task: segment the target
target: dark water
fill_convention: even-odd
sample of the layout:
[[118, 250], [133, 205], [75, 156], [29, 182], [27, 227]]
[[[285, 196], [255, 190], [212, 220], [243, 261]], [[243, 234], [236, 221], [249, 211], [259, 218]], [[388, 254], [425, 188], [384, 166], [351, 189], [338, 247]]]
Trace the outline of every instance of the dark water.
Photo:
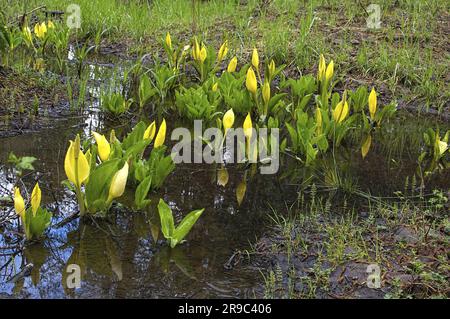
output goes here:
[[[319, 192], [332, 192], [337, 186], [349, 190], [356, 190], [374, 195], [392, 197], [394, 191], [403, 190], [406, 178], [413, 176], [418, 166], [413, 155], [389, 156], [386, 149], [376, 143], [366, 159], [362, 160], [358, 150], [350, 149], [318, 162], [314, 168], [306, 169], [295, 160], [282, 156], [280, 173], [273, 175], [260, 175], [254, 168], [228, 167], [229, 180], [225, 187], [217, 185], [218, 167], [213, 165], [178, 165], [158, 192], [151, 194], [152, 204], [145, 212], [130, 212], [124, 207], [133, 200], [133, 193], [126, 194], [119, 205], [114, 207], [106, 219], [84, 220], [76, 219], [58, 228], [58, 223], [76, 212], [76, 205], [72, 194], [64, 190], [60, 183], [66, 179], [63, 164], [68, 142], [78, 131], [90, 136], [90, 129], [105, 130], [118, 124], [107, 124], [93, 107], [89, 110], [88, 115], [58, 120], [51, 129], [0, 139], [0, 163], [4, 164], [10, 151], [19, 156], [36, 156], [35, 172], [26, 172], [22, 178], [29, 191], [38, 179], [43, 193], [43, 202], [55, 214], [47, 237], [42, 243], [27, 246], [22, 251], [18, 240], [16, 219], [0, 230], [0, 297], [58, 298], [71, 297], [125, 298], [136, 297], [156, 298], [173, 297], [228, 297], [232, 298], [261, 296], [263, 280], [260, 271], [243, 262], [234, 269], [223, 267], [236, 250], [245, 250], [268, 231], [269, 219], [272, 209], [282, 213], [299, 197], [298, 193], [314, 181]], [[191, 210], [205, 208], [205, 212], [193, 228], [185, 243], [170, 250], [161, 238], [156, 207], [159, 198], [163, 198], [173, 208], [177, 222]], [[10, 195], [15, 181], [11, 167], [0, 166], [0, 197]], [[81, 289], [66, 288], [67, 267], [72, 263], [81, 267]], [[448, 187], [448, 175], [443, 174], [427, 182], [430, 188], [435, 186]], [[16, 280], [10, 280], [30, 262], [34, 265], [30, 275]], [[1, 216], [14, 216], [11, 205], [6, 205]], [[119, 125], [118, 132], [127, 130], [129, 125]], [[244, 197], [240, 205], [237, 197]], [[418, 132], [405, 132], [412, 135]]]

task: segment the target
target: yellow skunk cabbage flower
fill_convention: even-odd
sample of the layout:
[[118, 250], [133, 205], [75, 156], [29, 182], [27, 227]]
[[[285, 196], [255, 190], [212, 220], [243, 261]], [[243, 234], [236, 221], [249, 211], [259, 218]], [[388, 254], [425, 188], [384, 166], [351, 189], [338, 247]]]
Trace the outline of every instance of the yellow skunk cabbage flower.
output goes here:
[[49, 29], [55, 29], [55, 25], [54, 24], [50, 19], [47, 23], [48, 30]]
[[377, 108], [377, 97], [376, 92], [374, 88], [372, 88], [372, 90], [370, 94], [369, 95], [368, 101], [369, 107], [370, 117], [372, 120], [374, 119]]
[[104, 161], [108, 160], [110, 153], [111, 150], [110, 145], [105, 136], [95, 132], [93, 132], [94, 137], [98, 146], [98, 152], [101, 160]]
[[125, 162], [124, 166], [118, 171], [116, 172], [111, 181], [111, 184], [109, 190], [108, 202], [110, 202], [114, 199], [119, 197], [122, 196], [125, 190], [126, 185], [128, 176], [129, 167], [128, 162]]
[[250, 113], [248, 113], [244, 121], [243, 125], [243, 129], [245, 137], [249, 140], [251, 139], [252, 135], [252, 122], [251, 118]]
[[23, 28], [23, 34], [27, 43], [32, 43], [32, 34], [30, 28], [27, 26]]
[[326, 69], [325, 76], [326, 80], [328, 81], [333, 77], [334, 71], [334, 62], [332, 61], [331, 60]]
[[228, 51], [228, 41], [226, 40], [221, 46], [218, 53], [218, 61], [221, 62], [225, 57]]
[[212, 87], [212, 91], [215, 92], [217, 92], [218, 87], [218, 83], [214, 83]]
[[154, 148], [156, 148], [164, 144], [166, 133], [166, 123], [165, 119], [163, 119], [154, 142]]
[[259, 58], [258, 53], [256, 48], [254, 48], [252, 54], [252, 64], [254, 68], [258, 71], [259, 69]]
[[338, 103], [333, 111], [333, 119], [336, 121], [334, 122], [340, 123], [345, 120], [349, 113], [349, 108], [348, 103], [346, 99], [346, 92], [344, 91], [343, 97], [342, 101], [341, 101]]
[[171, 49], [172, 49], [172, 44], [171, 37], [169, 32], [168, 31], [165, 38], [165, 42], [168, 48]]
[[80, 139], [78, 134], [75, 141], [71, 141], [65, 157], [64, 168], [67, 176], [70, 182], [71, 181], [78, 189], [84, 181], [89, 177], [90, 167], [85, 155], [80, 150]]
[[153, 140], [154, 137], [156, 133], [156, 123], [154, 120], [147, 128], [144, 133], [144, 134], [143, 138]]
[[223, 119], [223, 126], [225, 131], [225, 135], [228, 130], [228, 129], [232, 127], [234, 123], [235, 117], [234, 113], [232, 108], [231, 108], [224, 114]]
[[237, 65], [237, 57], [235, 57], [231, 59], [229, 63], [227, 68], [227, 72], [231, 73], [235, 72]]
[[274, 60], [272, 59], [270, 63], [269, 64], [268, 68], [269, 78], [272, 79], [273, 79], [274, 75], [275, 75], [276, 67]]
[[265, 81], [264, 85], [263, 86], [262, 93], [263, 99], [266, 104], [269, 102], [271, 94], [270, 87], [270, 85], [268, 81]]
[[363, 159], [365, 158], [368, 153], [370, 149], [371, 143], [371, 135], [369, 134], [363, 144], [361, 148], [361, 152]]
[[194, 60], [199, 60], [200, 54], [200, 48], [197, 38], [195, 38], [194, 47], [193, 45], [192, 52], [192, 56]]
[[252, 67], [250, 67], [247, 72], [246, 81], [246, 86], [248, 90], [249, 91], [253, 94], [256, 94], [257, 88], [257, 82], [255, 72], [254, 72]]
[[201, 62], [202, 63], [206, 60], [207, 56], [207, 52], [206, 47], [202, 45], [202, 47], [199, 53], [199, 59]]
[[47, 27], [45, 23], [45, 22], [40, 23], [42, 24], [37, 23], [34, 28], [34, 32], [39, 39], [43, 39], [45, 36], [47, 32]]
[[322, 53], [320, 56], [317, 77], [320, 82], [323, 78], [325, 74], [326, 66], [326, 62], [324, 57]]
[[23, 198], [18, 187], [15, 187], [14, 190], [14, 207], [17, 214], [23, 218], [25, 215], [24, 216], [25, 210], [25, 203]]
[[41, 200], [41, 190], [38, 183], [37, 182], [32, 192], [31, 199], [31, 204], [33, 216], [35, 216], [40, 206]]

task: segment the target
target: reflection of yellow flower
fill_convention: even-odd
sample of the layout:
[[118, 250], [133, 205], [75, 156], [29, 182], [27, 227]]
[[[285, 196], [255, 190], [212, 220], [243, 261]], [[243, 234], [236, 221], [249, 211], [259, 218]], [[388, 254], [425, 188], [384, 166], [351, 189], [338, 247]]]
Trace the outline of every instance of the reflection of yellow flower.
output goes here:
[[47, 32], [47, 27], [45, 23], [45, 22], [40, 23], [42, 24], [37, 23], [34, 28], [34, 32], [39, 39], [43, 39], [45, 36]]
[[227, 170], [224, 166], [223, 168], [220, 168], [217, 173], [217, 184], [224, 187], [226, 186], [229, 180], [229, 175]]
[[227, 68], [227, 72], [231, 73], [235, 72], [237, 65], [237, 57], [235, 57], [231, 59]]

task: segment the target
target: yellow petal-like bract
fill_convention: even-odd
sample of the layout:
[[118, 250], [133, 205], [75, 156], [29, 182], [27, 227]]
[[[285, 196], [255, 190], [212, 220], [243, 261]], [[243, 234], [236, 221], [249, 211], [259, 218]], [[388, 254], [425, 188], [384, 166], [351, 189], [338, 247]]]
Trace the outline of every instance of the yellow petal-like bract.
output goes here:
[[199, 59], [202, 63], [206, 60], [207, 56], [207, 51], [205, 46], [202, 46], [202, 47], [199, 54]]
[[275, 75], [276, 67], [274, 60], [272, 59], [268, 67], [269, 78], [272, 79], [273, 79], [274, 75]]
[[163, 119], [154, 142], [154, 148], [156, 148], [164, 144], [165, 139], [166, 135], [166, 123], [165, 119]]
[[31, 199], [31, 204], [33, 216], [35, 216], [40, 206], [42, 193], [41, 195], [41, 190], [38, 183], [37, 182], [32, 192]]
[[232, 127], [234, 123], [235, 117], [233, 110], [234, 109], [230, 109], [224, 114], [223, 119], [223, 126], [225, 131], [225, 135], [228, 130], [228, 129]]
[[18, 187], [15, 187], [14, 190], [14, 207], [17, 214], [22, 217], [24, 216], [25, 208], [25, 203], [23, 198]]
[[111, 150], [110, 145], [105, 136], [95, 132], [93, 132], [94, 137], [97, 143], [99, 156], [102, 161], [105, 161], [109, 159], [110, 153]]
[[34, 28], [34, 31], [37, 37], [41, 39], [44, 38], [47, 32], [47, 27], [45, 23], [45, 22], [40, 23], [42, 24], [37, 23]]
[[223, 60], [225, 58], [228, 51], [228, 41], [225, 41], [221, 46], [218, 53], [218, 57], [217, 58], [219, 62]]
[[319, 107], [317, 107], [315, 112], [316, 128], [317, 133], [320, 134], [322, 133], [322, 124], [323, 122], [322, 115], [321, 111]]
[[147, 128], [144, 133], [144, 134], [143, 138], [153, 140], [154, 137], [156, 133], [156, 123], [154, 120]]
[[217, 92], [218, 87], [218, 83], [214, 83], [212, 87], [212, 91], [215, 92]]
[[372, 90], [369, 96], [368, 100], [370, 117], [372, 120], [374, 119], [377, 108], [377, 97], [376, 92], [374, 88], [372, 88]]
[[171, 37], [169, 32], [168, 31], [165, 38], [165, 42], [168, 48], [171, 49], [172, 49], [172, 44]]
[[338, 123], [340, 123], [344, 121], [348, 115], [349, 113], [349, 109], [348, 102], [343, 100], [338, 103], [333, 111], [333, 119]]
[[243, 125], [243, 129], [245, 137], [249, 140], [251, 139], [252, 135], [252, 130], [253, 130], [251, 117], [250, 114], [251, 113], [248, 113], [244, 121]]
[[115, 198], [122, 196], [125, 190], [128, 176], [129, 166], [127, 162], [125, 162], [124, 166], [118, 171], [116, 172], [111, 181], [111, 184], [109, 190], [109, 201], [110, 201]]
[[333, 76], [334, 72], [334, 62], [332, 61], [331, 60], [326, 69], [325, 77], [328, 82]]
[[232, 73], [236, 71], [237, 65], [237, 57], [233, 57], [229, 63], [227, 68], [227, 72]]
[[254, 72], [252, 67], [250, 67], [247, 72], [246, 79], [246, 86], [249, 92], [253, 93], [251, 94], [256, 94], [257, 88], [257, 82], [255, 72]]
[[259, 70], [259, 56], [256, 48], [254, 48], [252, 54], [252, 66], [257, 70]]
[[326, 66], [326, 62], [324, 57], [322, 53], [320, 56], [317, 77], [320, 82], [323, 78], [325, 74]]
[[[79, 146], [80, 144], [70, 140], [70, 144], [66, 154], [64, 164], [65, 172], [68, 178], [76, 187], [80, 187], [83, 182], [88, 178], [90, 170], [89, 164], [84, 154], [80, 151]], [[78, 163], [77, 168], [78, 166], [78, 180], [76, 177], [76, 163]], [[79, 139], [78, 135], [76, 139]], [[77, 159], [76, 155], [78, 157], [78, 161]], [[78, 150], [75, 149], [78, 148]]]

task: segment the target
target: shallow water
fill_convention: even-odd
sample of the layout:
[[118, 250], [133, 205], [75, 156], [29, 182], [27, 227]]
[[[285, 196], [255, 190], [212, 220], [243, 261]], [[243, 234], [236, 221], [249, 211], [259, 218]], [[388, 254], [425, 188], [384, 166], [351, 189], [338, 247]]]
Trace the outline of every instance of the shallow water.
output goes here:
[[[104, 120], [93, 103], [82, 116], [54, 120], [51, 129], [0, 139], [0, 163], [6, 163], [9, 152], [13, 152], [18, 156], [36, 156], [35, 172], [24, 172], [23, 181], [29, 190], [38, 179], [43, 192], [43, 201], [55, 213], [48, 236], [43, 243], [27, 246], [22, 252], [15, 233], [17, 220], [13, 219], [7, 228], [0, 228], [0, 297], [51, 298], [79, 297], [114, 298], [149, 297], [153, 298], [176, 297], [184, 298], [219, 297], [261, 297], [263, 281], [259, 270], [246, 263], [241, 264], [232, 270], [224, 266], [236, 250], [246, 250], [269, 230], [269, 215], [273, 210], [283, 213], [299, 198], [298, 193], [314, 180], [320, 193], [334, 191], [338, 180], [349, 189], [377, 196], [393, 197], [393, 192], [403, 189], [407, 176], [413, 176], [418, 166], [412, 156], [390, 157], [376, 144], [366, 160], [362, 160], [358, 150], [348, 149], [321, 161], [312, 169], [304, 169], [296, 160], [282, 156], [281, 169], [277, 175], [260, 175], [252, 168], [228, 167], [229, 181], [225, 187], [217, 185], [217, 165], [178, 165], [158, 192], [151, 194], [152, 204], [145, 212], [130, 212], [124, 207], [134, 199], [131, 192], [125, 196], [106, 219], [86, 220], [75, 219], [59, 228], [55, 225], [77, 211], [74, 197], [62, 187], [61, 182], [66, 179], [63, 163], [69, 139], [81, 131], [88, 137], [92, 130], [106, 131], [110, 128], [116, 128], [119, 135], [129, 130], [129, 125], [118, 125]], [[170, 250], [161, 238], [156, 207], [159, 198], [163, 198], [172, 208], [178, 221], [191, 210], [205, 207], [205, 212], [193, 228], [185, 243]], [[0, 197], [10, 195], [15, 180], [10, 167], [0, 165]], [[81, 267], [81, 289], [66, 288], [67, 267], [72, 263]], [[430, 190], [435, 186], [448, 187], [448, 175], [434, 176], [426, 185]], [[29, 276], [15, 280], [10, 280], [30, 262], [34, 265]], [[361, 197], [350, 198], [355, 206], [362, 208], [367, 202]], [[343, 196], [336, 196], [333, 205], [337, 211], [343, 200]], [[12, 208], [8, 204], [2, 211], [13, 217]], [[334, 168], [337, 164], [341, 173], [337, 176]], [[244, 196], [240, 205], [237, 196]]]

